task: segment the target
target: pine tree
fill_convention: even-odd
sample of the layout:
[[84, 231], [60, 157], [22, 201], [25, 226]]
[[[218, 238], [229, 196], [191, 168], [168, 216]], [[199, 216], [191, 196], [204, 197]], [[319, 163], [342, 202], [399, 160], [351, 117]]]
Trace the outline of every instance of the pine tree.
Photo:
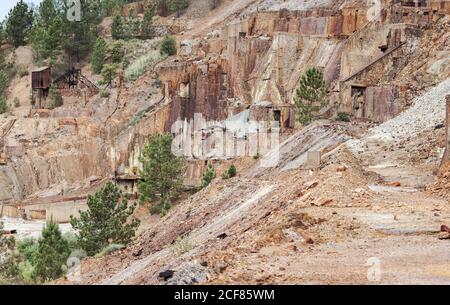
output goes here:
[[155, 11], [153, 6], [151, 7], [145, 11], [144, 17], [142, 23], [142, 35], [144, 39], [151, 39], [155, 36], [155, 31], [153, 25], [153, 18], [155, 14]]
[[160, 49], [160, 53], [162, 54], [166, 54], [170, 56], [176, 55], [177, 51], [176, 44], [176, 42], [174, 38], [170, 36], [166, 36], [163, 40]]
[[121, 16], [119, 15], [118, 15], [114, 17], [111, 29], [112, 38], [116, 40], [125, 38], [125, 32], [123, 20]]
[[117, 70], [118, 68], [117, 64], [105, 64], [102, 69], [101, 72], [101, 74], [103, 78], [103, 82], [108, 85], [111, 86], [113, 81], [117, 74]]
[[319, 112], [327, 103], [327, 95], [323, 73], [318, 69], [311, 67], [301, 79], [294, 99], [297, 115], [297, 120], [303, 124], [308, 124], [319, 116]]
[[38, 249], [36, 255], [34, 268], [32, 276], [35, 280], [43, 282], [56, 279], [60, 277], [64, 274], [64, 266], [70, 254], [69, 244], [62, 236], [61, 232], [58, 225], [51, 220], [43, 229], [41, 237], [38, 242]]
[[56, 0], [43, 0], [39, 6], [39, 16], [41, 24], [45, 26], [52, 24], [54, 19], [58, 17], [58, 13], [56, 9], [54, 1]]
[[147, 143], [144, 146], [140, 158], [143, 168], [140, 172], [141, 178], [141, 182], [139, 183], [140, 199], [143, 203], [158, 199], [163, 212], [169, 208], [171, 200], [177, 195], [182, 186], [183, 181], [182, 177], [185, 167], [185, 161], [183, 157], [174, 156], [171, 149], [172, 143], [172, 138], [170, 134], [158, 134], [150, 137]]
[[104, 248], [111, 244], [116, 244], [127, 245], [135, 235], [136, 230], [140, 223], [136, 218], [130, 219], [135, 210], [138, 205], [134, 204], [129, 206], [127, 198], [122, 198], [122, 193], [113, 183], [109, 182], [93, 195], [88, 196], [87, 202], [88, 210], [84, 212], [81, 210], [79, 218], [72, 217], [70, 222], [72, 226], [78, 233], [77, 238], [79, 246], [90, 256], [97, 254]]
[[20, 0], [12, 10], [10, 10], [6, 23], [6, 33], [9, 40], [15, 47], [25, 44], [25, 38], [27, 34], [30, 30], [32, 26], [34, 18], [32, 9], [22, 0]]
[[212, 180], [216, 178], [216, 173], [211, 163], [209, 163], [204, 174], [202, 178], [202, 188], [204, 188], [208, 186], [212, 181]]
[[101, 2], [97, 0], [79, 0], [82, 8], [82, 17], [80, 21], [71, 21], [66, 18], [68, 7], [63, 5], [64, 9], [62, 13], [64, 23], [63, 24], [62, 30], [64, 34], [64, 39], [62, 43], [64, 51], [76, 60], [80, 60], [89, 55], [98, 36], [98, 26], [102, 20], [102, 12]]
[[96, 42], [94, 46], [93, 51], [91, 58], [91, 63], [93, 71], [98, 74], [101, 73], [102, 69], [104, 65], [106, 56], [107, 48], [107, 44], [105, 40], [103, 38], [99, 37]]

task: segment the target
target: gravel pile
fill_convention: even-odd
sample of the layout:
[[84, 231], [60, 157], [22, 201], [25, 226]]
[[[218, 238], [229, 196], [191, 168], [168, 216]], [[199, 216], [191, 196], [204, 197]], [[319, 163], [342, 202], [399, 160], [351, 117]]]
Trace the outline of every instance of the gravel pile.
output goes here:
[[420, 132], [434, 128], [436, 125], [444, 123], [445, 119], [445, 103], [446, 95], [450, 94], [450, 78], [449, 78], [416, 99], [411, 107], [396, 117], [372, 129], [369, 135], [370, 138], [391, 140], [398, 139], [403, 139], [416, 136]]
[[394, 118], [385, 122], [380, 125], [369, 130], [367, 136], [360, 140], [352, 140], [347, 143], [348, 147], [354, 151], [362, 151], [366, 143], [379, 141], [390, 142], [398, 142], [413, 139], [421, 132], [434, 129], [437, 125], [445, 123], [445, 103], [446, 95], [450, 94], [450, 78], [429, 90], [421, 96], [415, 99], [412, 106]]

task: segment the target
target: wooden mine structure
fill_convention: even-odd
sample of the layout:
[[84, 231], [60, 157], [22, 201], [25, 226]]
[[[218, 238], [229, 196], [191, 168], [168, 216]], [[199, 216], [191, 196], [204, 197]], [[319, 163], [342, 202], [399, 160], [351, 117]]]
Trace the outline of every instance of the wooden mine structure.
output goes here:
[[85, 100], [99, 93], [99, 88], [81, 73], [81, 69], [77, 69], [73, 67], [69, 70], [54, 80], [53, 83], [59, 90], [62, 96], [82, 96]]
[[48, 95], [51, 84], [51, 67], [43, 67], [32, 71], [32, 97], [33, 105], [37, 108], [42, 108], [42, 104], [46, 99]]
[[81, 69], [77, 69], [73, 67], [60, 76], [53, 80], [52, 79], [51, 67], [43, 67], [32, 71], [32, 98], [34, 109], [41, 109], [46, 107], [45, 102], [48, 96], [49, 92], [51, 86], [55, 86], [60, 92], [62, 96], [74, 96], [83, 98], [85, 103], [86, 103], [89, 98], [99, 93], [99, 88], [81, 73]]

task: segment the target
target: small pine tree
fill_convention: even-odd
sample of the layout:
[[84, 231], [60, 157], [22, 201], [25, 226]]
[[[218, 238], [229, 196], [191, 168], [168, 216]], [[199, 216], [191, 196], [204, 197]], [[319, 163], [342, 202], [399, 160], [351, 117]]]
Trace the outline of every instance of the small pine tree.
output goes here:
[[116, 40], [125, 38], [125, 31], [122, 17], [119, 15], [118, 15], [114, 17], [111, 29], [112, 38]]
[[170, 56], [176, 55], [177, 52], [176, 43], [175, 39], [171, 36], [166, 36], [163, 40], [160, 49], [160, 53], [163, 54], [161, 55], [166, 54]]
[[319, 112], [327, 103], [327, 93], [325, 87], [325, 83], [322, 72], [318, 69], [311, 67], [301, 79], [294, 99], [297, 115], [297, 120], [303, 124], [309, 124], [313, 120], [319, 117]]
[[117, 72], [118, 66], [115, 64], [105, 64], [102, 69], [101, 74], [103, 78], [103, 81], [104, 83], [109, 85], [110, 87], [112, 84], [112, 82], [115, 78], [117, 74]]
[[111, 55], [111, 59], [113, 63], [120, 63], [123, 61], [125, 54], [125, 53], [122, 42], [118, 41], [114, 43], [110, 51]]
[[51, 86], [49, 90], [48, 101], [48, 108], [50, 109], [54, 109], [62, 106], [63, 104], [63, 99], [61, 94], [59, 90], [55, 86]]
[[58, 225], [51, 220], [43, 229], [41, 238], [38, 242], [38, 248], [35, 259], [34, 269], [32, 275], [33, 279], [44, 282], [56, 279], [60, 277], [64, 274], [64, 266], [70, 254], [69, 244], [62, 236], [61, 232]]
[[202, 181], [202, 188], [204, 188], [208, 186], [212, 181], [212, 180], [216, 178], [216, 173], [214, 168], [211, 163], [209, 163], [203, 176]]
[[151, 136], [144, 146], [140, 158], [143, 167], [140, 172], [141, 178], [141, 182], [139, 183], [140, 199], [143, 204], [155, 199], [159, 199], [159, 204], [162, 209], [163, 214], [170, 206], [170, 202], [178, 193], [182, 185], [182, 177], [185, 166], [185, 161], [183, 157], [174, 156], [171, 149], [172, 143], [172, 138], [170, 134], [159, 134]]
[[155, 32], [153, 24], [153, 18], [155, 14], [155, 10], [153, 6], [151, 7], [145, 11], [144, 17], [142, 23], [142, 35], [144, 39], [151, 39], [155, 36]]
[[128, 198], [122, 198], [122, 194], [118, 187], [109, 182], [93, 195], [89, 195], [87, 200], [88, 210], [84, 212], [81, 210], [79, 218], [72, 217], [70, 222], [72, 226], [78, 233], [77, 238], [78, 244], [88, 255], [92, 256], [98, 253], [107, 246], [111, 244], [116, 244], [127, 245], [135, 235], [136, 230], [140, 223], [137, 219], [131, 218], [137, 206], [136, 204], [128, 205]]
[[0, 114], [3, 114], [8, 112], [9, 111], [9, 107], [7, 102], [5, 98], [2, 96], [0, 96]]
[[106, 54], [107, 50], [107, 44], [105, 40], [103, 38], [99, 37], [96, 42], [92, 53], [91, 60], [92, 70], [97, 74], [101, 73], [103, 67], [105, 63]]

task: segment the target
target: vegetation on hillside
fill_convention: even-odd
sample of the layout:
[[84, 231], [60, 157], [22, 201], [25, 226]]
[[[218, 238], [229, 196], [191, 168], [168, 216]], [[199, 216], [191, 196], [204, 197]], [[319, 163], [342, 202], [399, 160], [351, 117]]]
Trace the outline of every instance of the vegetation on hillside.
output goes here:
[[37, 240], [33, 238], [27, 238], [17, 242], [12, 236], [3, 236], [3, 228], [0, 222], [0, 284], [20, 284], [43, 283], [56, 279], [64, 275], [67, 270], [66, 261], [77, 246], [68, 235], [63, 235], [56, 223], [49, 221], [42, 231], [42, 237]]
[[91, 62], [92, 70], [97, 74], [101, 73], [103, 67], [105, 63], [107, 52], [107, 47], [108, 47], [106, 42], [103, 38], [99, 37], [96, 42], [94, 46], [91, 58]]
[[202, 188], [204, 188], [208, 186], [216, 177], [216, 173], [214, 168], [212, 164], [210, 163], [209, 162], [202, 178]]
[[161, 54], [165, 54], [169, 56], [177, 55], [176, 54], [177, 52], [176, 43], [175, 39], [171, 36], [166, 36], [163, 40], [160, 49]]
[[164, 214], [170, 209], [171, 201], [179, 192], [182, 186], [182, 180], [185, 167], [185, 161], [183, 157], [175, 156], [172, 152], [172, 136], [169, 134], [158, 134], [150, 137], [148, 141], [144, 146], [140, 158], [142, 165], [142, 170], [140, 171], [141, 181], [139, 184], [140, 197], [141, 203], [149, 203], [157, 199], [159, 202], [151, 207], [151, 212], [156, 213]]
[[123, 196], [119, 188], [109, 181], [97, 192], [93, 195], [88, 196], [87, 203], [88, 211], [80, 211], [79, 218], [72, 217], [70, 222], [72, 226], [77, 232], [77, 243], [90, 256], [95, 255], [109, 245], [114, 244], [127, 245], [135, 235], [136, 230], [141, 222], [132, 216], [136, 208], [136, 204], [129, 204], [127, 198]]
[[298, 122], [305, 125], [320, 117], [319, 111], [328, 104], [326, 87], [322, 71], [316, 68], [310, 68], [302, 77], [294, 98], [297, 118]]

